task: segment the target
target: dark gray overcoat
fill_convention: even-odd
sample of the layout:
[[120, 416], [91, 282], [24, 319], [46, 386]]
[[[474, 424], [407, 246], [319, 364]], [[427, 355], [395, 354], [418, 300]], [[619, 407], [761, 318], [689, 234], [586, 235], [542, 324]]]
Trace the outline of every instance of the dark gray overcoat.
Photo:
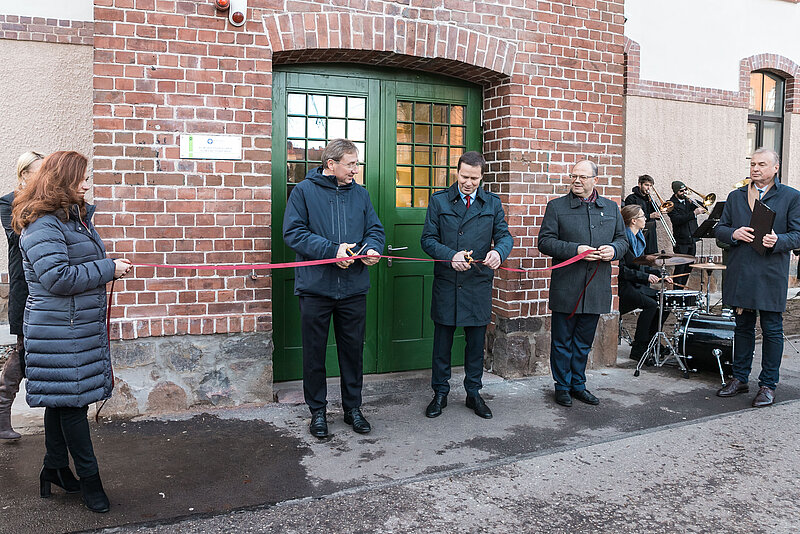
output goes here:
[[[431, 196], [421, 237], [421, 246], [428, 255], [435, 259], [449, 261], [460, 250], [473, 250], [473, 259], [482, 260], [493, 247], [504, 261], [509, 255], [513, 246], [513, 238], [509, 232], [501, 202], [498, 196], [481, 188], [477, 189], [476, 198], [468, 210], [458, 191], [458, 187], [455, 183], [447, 189], [436, 193]], [[493, 270], [480, 264], [473, 264], [469, 270], [461, 272], [455, 271], [449, 263], [437, 261], [434, 265], [434, 278], [432, 291], [431, 316], [435, 323], [452, 326], [479, 326], [486, 325], [491, 321]]]
[[114, 279], [114, 261], [106, 257], [105, 246], [90, 221], [95, 207], [88, 205], [86, 217], [81, 222], [75, 205], [66, 222], [54, 214], [42, 215], [23, 230], [20, 237], [20, 246], [29, 293], [24, 314], [23, 328], [26, 348], [27, 402], [31, 407], [83, 407], [111, 396], [113, 386], [109, 342], [106, 329], [106, 283]]
[[[548, 202], [538, 237], [538, 248], [541, 253], [552, 257], [554, 266], [578, 254], [579, 245], [588, 245], [596, 248], [602, 245], [611, 245], [615, 250], [615, 260], [622, 258], [627, 251], [629, 246], [625, 233], [623, 218], [617, 203], [599, 195], [595, 202], [585, 202], [571, 193]], [[552, 270], [549, 294], [549, 310], [561, 313], [572, 313], [601, 314], [610, 312], [612, 300], [611, 281], [612, 264], [607, 261], [589, 261], [581, 260], [565, 267]], [[589, 279], [597, 271], [589, 284]], [[580, 297], [585, 286], [585, 294]]]
[[732, 232], [742, 226], [749, 226], [752, 214], [748, 201], [748, 185], [733, 191], [729, 194], [719, 222], [715, 230], [716, 239], [732, 245], [728, 251], [727, 264], [723, 285], [723, 304], [727, 306], [784, 313], [786, 307], [790, 254], [791, 249], [800, 248], [800, 192], [788, 186], [776, 182], [761, 200], [776, 213], [773, 229], [778, 236], [777, 244], [763, 257], [747, 243], [733, 241]]

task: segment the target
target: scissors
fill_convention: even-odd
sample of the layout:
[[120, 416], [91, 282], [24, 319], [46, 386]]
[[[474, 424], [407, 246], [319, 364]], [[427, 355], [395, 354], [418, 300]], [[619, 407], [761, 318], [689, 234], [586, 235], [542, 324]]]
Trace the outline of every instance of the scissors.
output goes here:
[[356, 253], [353, 253], [351, 249], [349, 248], [346, 249], [348, 255], [353, 256], [357, 256], [361, 255], [361, 254], [367, 246], [366, 242]]

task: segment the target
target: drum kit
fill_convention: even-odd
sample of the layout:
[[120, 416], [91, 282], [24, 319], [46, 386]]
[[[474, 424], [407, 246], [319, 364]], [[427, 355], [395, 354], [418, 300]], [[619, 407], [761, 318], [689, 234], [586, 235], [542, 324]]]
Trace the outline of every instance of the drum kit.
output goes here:
[[[685, 378], [689, 378], [689, 373], [697, 370], [695, 363], [702, 364], [715, 363], [723, 386], [725, 385], [725, 372], [723, 366], [730, 367], [733, 357], [735, 320], [730, 310], [723, 310], [721, 314], [710, 314], [710, 278], [713, 271], [724, 270], [726, 266], [710, 262], [697, 264], [694, 256], [661, 252], [662, 253], [644, 255], [634, 260], [637, 264], [660, 268], [659, 307], [659, 325], [663, 324], [664, 312], [672, 312], [676, 319], [674, 328], [669, 335], [661, 329], [654, 335], [647, 348], [637, 364], [634, 376], [639, 376], [642, 366], [648, 361], [652, 361], [654, 366], [659, 367], [674, 361], [682, 371]], [[692, 268], [699, 269], [706, 274], [705, 292], [684, 289], [680, 290], [666, 290], [666, 282], [668, 278], [667, 267], [691, 263]]]

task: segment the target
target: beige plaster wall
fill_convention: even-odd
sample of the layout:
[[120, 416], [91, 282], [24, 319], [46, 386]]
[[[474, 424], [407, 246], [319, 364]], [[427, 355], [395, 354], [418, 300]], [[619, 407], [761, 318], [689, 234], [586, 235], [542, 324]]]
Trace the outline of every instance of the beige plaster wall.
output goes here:
[[[15, 172], [16, 161], [20, 154], [28, 150], [34, 150], [45, 154], [62, 149], [76, 150], [92, 158], [92, 47], [73, 45], [10, 40], [0, 40], [0, 65], [3, 74], [0, 78], [0, 167], [0, 195], [9, 192], [16, 186]], [[0, 250], [0, 272], [7, 272], [7, 250], [4, 238]]]
[[788, 114], [785, 119], [784, 126], [784, 134], [782, 172], [783, 181], [796, 189], [800, 189], [800, 114]]

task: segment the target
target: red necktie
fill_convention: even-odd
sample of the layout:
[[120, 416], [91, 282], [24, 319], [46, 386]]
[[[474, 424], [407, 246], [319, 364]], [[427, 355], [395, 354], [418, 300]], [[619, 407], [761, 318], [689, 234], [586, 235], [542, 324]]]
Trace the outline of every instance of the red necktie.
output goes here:
[[466, 199], [466, 206], [468, 210], [471, 204], [471, 196], [467, 196]]

